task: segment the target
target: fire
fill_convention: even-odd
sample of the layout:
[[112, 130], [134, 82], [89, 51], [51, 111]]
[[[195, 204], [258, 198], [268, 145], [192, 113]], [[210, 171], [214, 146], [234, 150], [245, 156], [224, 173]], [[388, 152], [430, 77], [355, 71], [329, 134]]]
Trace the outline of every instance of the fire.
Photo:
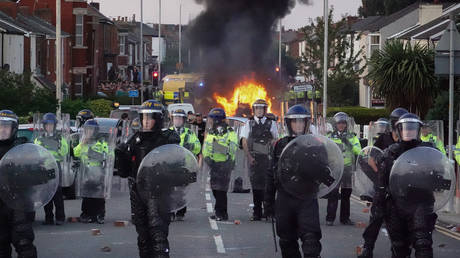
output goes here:
[[250, 106], [258, 99], [263, 99], [267, 101], [268, 105], [268, 111], [270, 114], [271, 101], [266, 90], [263, 86], [258, 84], [254, 82], [243, 82], [238, 86], [234, 89], [232, 98], [229, 101], [227, 98], [220, 96], [215, 93], [214, 97], [219, 105], [220, 104], [223, 108], [228, 116], [233, 116], [235, 115], [240, 104], [246, 104]]

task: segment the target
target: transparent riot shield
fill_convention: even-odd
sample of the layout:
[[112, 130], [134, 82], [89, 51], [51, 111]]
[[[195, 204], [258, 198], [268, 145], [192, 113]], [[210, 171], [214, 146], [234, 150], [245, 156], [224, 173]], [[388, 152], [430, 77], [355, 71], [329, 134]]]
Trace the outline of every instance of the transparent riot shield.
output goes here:
[[424, 124], [421, 129], [421, 133], [420, 137], [423, 142], [429, 142], [433, 144], [438, 150], [445, 154], [446, 154], [446, 152], [444, 144], [444, 132], [443, 121], [441, 120], [429, 120], [427, 121], [423, 121]]
[[197, 161], [193, 153], [178, 145], [172, 144], [168, 144], [156, 148], [149, 153], [142, 161], [139, 168], [137, 178], [137, 189], [142, 200], [146, 203], [153, 200], [160, 202], [160, 209], [165, 209], [171, 212], [175, 212], [187, 206], [191, 196], [196, 195], [198, 188], [195, 182], [197, 181], [197, 174], [199, 170]]
[[320, 198], [326, 195], [340, 183], [344, 169], [342, 153], [336, 144], [331, 140], [323, 136], [309, 134], [300, 136], [293, 140], [285, 147], [281, 155], [278, 165], [278, 177], [283, 188], [290, 194], [301, 199]]
[[0, 161], [0, 197], [3, 202], [12, 209], [30, 212], [38, 209], [47, 204], [53, 197], [59, 184], [59, 172], [56, 161], [53, 155], [43, 147], [34, 144], [29, 143], [17, 146], [8, 151]]
[[77, 179], [76, 192], [77, 196], [89, 198], [110, 198], [111, 194], [112, 181], [115, 157], [114, 152], [117, 132], [117, 128], [113, 127], [104, 128], [103, 126], [93, 130], [87, 130], [84, 125], [82, 129], [79, 145], [74, 150], [74, 155], [80, 158], [80, 162], [79, 171], [77, 175]]
[[317, 122], [316, 120], [315, 129], [317, 130], [310, 132], [313, 134], [321, 135], [325, 136], [333, 132], [333, 127], [329, 120], [329, 118], [324, 119], [323, 117], [318, 117]]
[[233, 129], [238, 136], [239, 140], [239, 148], [237, 148], [235, 155], [235, 166], [231, 174], [230, 184], [229, 191], [236, 193], [248, 193], [251, 187], [249, 175], [249, 168], [247, 156], [242, 147], [242, 139], [240, 136], [246, 120], [245, 118], [229, 118], [229, 124]]
[[375, 193], [375, 187], [378, 181], [378, 162], [382, 159], [383, 151], [376, 147], [368, 146], [361, 150], [361, 151], [357, 158], [356, 165], [356, 170], [353, 176], [353, 190], [357, 196], [366, 201], [372, 201]]
[[[340, 131], [341, 128], [338, 127], [338, 125], [333, 117], [329, 117], [327, 118], [326, 119], [326, 131], [327, 133]], [[355, 118], [349, 117], [346, 120], [346, 125], [343, 131], [349, 134], [353, 134], [356, 135], [355, 131], [356, 125], [354, 119]]]
[[407, 208], [410, 209], [415, 205], [421, 205], [432, 206], [435, 211], [442, 209], [453, 196], [455, 189], [455, 184], [456, 180], [453, 166], [445, 155], [436, 149], [428, 147], [418, 147], [405, 152], [395, 161], [390, 174], [389, 187], [392, 199], [403, 201], [407, 204]]
[[60, 187], [67, 187], [73, 184], [75, 177], [75, 173], [71, 168], [71, 157], [70, 122], [70, 118], [69, 114], [61, 114], [61, 116], [56, 118], [56, 123], [53, 127], [53, 123], [49, 123], [45, 126], [45, 121], [43, 121], [43, 114], [36, 113], [34, 116], [34, 128], [33, 141], [34, 143], [43, 147], [49, 151], [55, 158], [59, 169], [60, 179]]
[[374, 144], [380, 136], [386, 133], [391, 132], [391, 125], [389, 122], [385, 121], [373, 121], [375, 122], [371, 122], [369, 129], [368, 138], [368, 146], [373, 146]]

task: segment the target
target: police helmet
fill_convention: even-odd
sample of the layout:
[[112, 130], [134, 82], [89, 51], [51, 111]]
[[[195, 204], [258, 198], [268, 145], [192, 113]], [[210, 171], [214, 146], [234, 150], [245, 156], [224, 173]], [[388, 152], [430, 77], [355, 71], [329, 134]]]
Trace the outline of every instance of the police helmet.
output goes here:
[[399, 138], [399, 141], [407, 142], [420, 140], [420, 133], [423, 123], [417, 115], [411, 113], [407, 113], [403, 115], [402, 115], [396, 123], [395, 125], [397, 129], [397, 133]]
[[396, 130], [396, 123], [402, 115], [409, 113], [405, 108], [396, 108], [391, 112], [390, 117], [391, 126], [393, 130]]
[[348, 124], [350, 120], [349, 115], [344, 112], [339, 112], [335, 114], [333, 118], [333, 126], [334, 130], [338, 130], [337, 125], [337, 124], [341, 123], [345, 123], [347, 126], [345, 130], [349, 129], [348, 128]]
[[212, 108], [208, 115], [208, 119], [212, 119], [216, 124], [223, 123], [226, 118], [226, 114], [224, 110], [221, 108]]
[[391, 125], [388, 119], [384, 118], [380, 118], [373, 124], [375, 124], [377, 131], [377, 133], [378, 135], [386, 133], [390, 131], [391, 127]]
[[84, 125], [86, 121], [90, 119], [94, 119], [94, 114], [91, 110], [87, 109], [80, 110], [76, 117], [76, 127], [78, 128]]
[[[142, 126], [142, 131], [147, 132], [152, 131], [156, 131], [161, 130], [163, 123], [165, 112], [164, 106], [163, 106], [159, 101], [155, 100], [150, 99], [152, 100], [148, 100], [143, 103], [141, 109], [139, 110], [141, 126]], [[144, 128], [143, 123], [144, 119], [148, 117], [156, 121], [153, 128]]]
[[300, 120], [304, 120], [305, 124], [305, 126], [301, 134], [306, 134], [309, 130], [311, 115], [310, 111], [303, 106], [304, 105], [297, 104], [288, 109], [288, 111], [285, 116], [285, 124], [288, 129], [289, 135], [291, 136], [295, 136], [300, 135], [299, 133], [294, 131], [294, 130], [291, 126], [291, 122], [294, 121]]
[[266, 113], [268, 106], [267, 102], [263, 99], [257, 99], [252, 105], [253, 112], [255, 112], [255, 108], [258, 107], [263, 107], [264, 109], [264, 113]]
[[18, 128], [18, 124], [19, 124], [17, 115], [12, 111], [10, 110], [1, 110], [0, 113], [0, 125], [3, 129], [3, 127], [8, 127], [8, 125], [11, 129], [10, 133], [2, 130], [0, 132], [0, 142], [16, 140]]

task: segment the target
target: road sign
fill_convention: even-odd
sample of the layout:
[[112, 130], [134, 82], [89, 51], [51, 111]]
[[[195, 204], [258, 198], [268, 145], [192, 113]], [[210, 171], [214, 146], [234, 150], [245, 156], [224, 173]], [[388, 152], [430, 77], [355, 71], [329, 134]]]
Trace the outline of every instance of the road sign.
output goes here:
[[130, 90], [129, 93], [129, 97], [136, 98], [140, 97], [139, 96], [139, 91], [137, 90]]
[[312, 85], [297, 85], [299, 86], [294, 86], [294, 91], [297, 92], [302, 92], [311, 91], [313, 89]]

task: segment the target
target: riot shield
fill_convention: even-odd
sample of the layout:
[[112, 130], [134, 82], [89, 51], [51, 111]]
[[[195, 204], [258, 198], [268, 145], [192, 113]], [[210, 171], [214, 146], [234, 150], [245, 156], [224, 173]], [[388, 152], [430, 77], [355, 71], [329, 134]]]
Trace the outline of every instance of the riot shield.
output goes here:
[[195, 182], [197, 181], [198, 163], [193, 153], [178, 145], [172, 144], [168, 144], [156, 148], [149, 153], [142, 161], [139, 168], [137, 178], [137, 189], [142, 200], [146, 203], [154, 199], [160, 202], [160, 208], [173, 212], [180, 210], [186, 206], [191, 196], [195, 195], [197, 188]]
[[115, 157], [114, 152], [117, 132], [117, 128], [112, 127], [106, 128], [100, 126], [98, 131], [88, 131], [83, 128], [78, 146], [74, 150], [74, 154], [80, 158], [79, 172], [76, 177], [77, 179], [76, 192], [77, 196], [89, 198], [110, 198], [111, 194], [112, 181]]
[[383, 121], [374, 121], [376, 122], [371, 122], [371, 124], [369, 128], [368, 139], [368, 146], [373, 146], [376, 141], [380, 136], [381, 135], [387, 133], [391, 131], [391, 125], [389, 122]]
[[353, 183], [353, 189], [358, 197], [359, 196], [362, 200], [371, 201], [374, 196], [375, 192], [375, 187], [378, 181], [378, 167], [377, 163], [381, 158], [384, 152], [377, 147], [369, 146], [361, 150], [361, 151], [357, 158], [356, 166], [357, 170], [354, 174]]
[[31, 143], [27, 143], [15, 147], [8, 151], [0, 161], [0, 197], [3, 202], [12, 209], [31, 212], [40, 208], [48, 203], [53, 197], [59, 184], [59, 172], [56, 161], [52, 154], [43, 147]]
[[[355, 130], [356, 126], [355, 122], [353, 117], [348, 117], [346, 121], [345, 133], [346, 132], [350, 134], [356, 134]], [[334, 118], [333, 117], [330, 117], [326, 118], [326, 132], [329, 133], [338, 130], [337, 125]]]
[[73, 184], [75, 177], [75, 173], [71, 168], [71, 155], [70, 147], [71, 149], [70, 130], [70, 114], [61, 114], [61, 116], [56, 118], [56, 126], [53, 128], [45, 128], [42, 114], [36, 113], [34, 116], [34, 132], [33, 136], [34, 138], [33, 142], [45, 148], [53, 155], [56, 160], [59, 169], [60, 187], [67, 187]]
[[236, 193], [245, 193], [249, 192], [251, 187], [249, 175], [249, 167], [247, 158], [246, 154], [242, 148], [242, 143], [241, 132], [245, 125], [245, 118], [229, 118], [229, 124], [233, 129], [238, 136], [239, 140], [239, 148], [237, 148], [235, 155], [235, 166], [231, 174], [229, 191]]
[[418, 147], [405, 152], [395, 161], [390, 173], [389, 188], [393, 199], [404, 201], [408, 204], [406, 208], [410, 209], [414, 205], [422, 205], [433, 206], [434, 211], [442, 209], [453, 196], [455, 189], [455, 182], [456, 182], [454, 169], [448, 158], [438, 150], [428, 147]]
[[424, 124], [421, 129], [421, 133], [420, 137], [423, 142], [429, 142], [433, 144], [437, 149], [445, 154], [446, 154], [444, 143], [444, 132], [443, 121], [441, 120], [430, 120], [426, 121], [423, 121]]
[[281, 155], [278, 166], [278, 177], [283, 188], [290, 194], [300, 199], [321, 198], [327, 194], [339, 184], [344, 170], [342, 152], [334, 142], [326, 137], [317, 135], [301, 135], [289, 143], [284, 149]]

